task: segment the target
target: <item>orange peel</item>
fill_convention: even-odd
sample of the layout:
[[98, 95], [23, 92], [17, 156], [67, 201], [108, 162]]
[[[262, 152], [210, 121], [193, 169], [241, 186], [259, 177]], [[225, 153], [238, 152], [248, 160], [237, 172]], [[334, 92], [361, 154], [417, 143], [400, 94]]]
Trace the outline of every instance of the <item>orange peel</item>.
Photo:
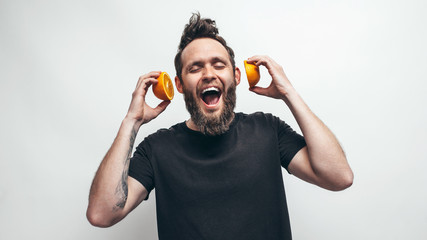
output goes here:
[[162, 100], [172, 100], [174, 96], [174, 91], [173, 84], [169, 75], [165, 72], [161, 72], [160, 76], [157, 78], [158, 82], [154, 84], [152, 88], [153, 90], [154, 95], [158, 98]]
[[247, 77], [249, 85], [251, 88], [253, 87], [259, 82], [260, 78], [260, 74], [259, 67], [254, 64], [250, 63], [249, 63], [245, 60], [244, 59], [244, 64]]

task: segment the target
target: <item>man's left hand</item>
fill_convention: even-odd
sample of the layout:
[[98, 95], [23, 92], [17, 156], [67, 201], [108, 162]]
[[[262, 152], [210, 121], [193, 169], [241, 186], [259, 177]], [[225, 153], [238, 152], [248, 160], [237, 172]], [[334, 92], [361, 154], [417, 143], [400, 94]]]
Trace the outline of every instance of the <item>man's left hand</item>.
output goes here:
[[266, 88], [258, 87], [256, 86], [249, 89], [249, 90], [258, 94], [274, 98], [279, 99], [285, 100], [290, 92], [295, 91], [292, 85], [288, 79], [282, 67], [269, 57], [257, 55], [252, 57], [248, 58], [247, 62], [254, 64], [258, 66], [265, 66], [269, 73], [272, 78], [271, 84]]

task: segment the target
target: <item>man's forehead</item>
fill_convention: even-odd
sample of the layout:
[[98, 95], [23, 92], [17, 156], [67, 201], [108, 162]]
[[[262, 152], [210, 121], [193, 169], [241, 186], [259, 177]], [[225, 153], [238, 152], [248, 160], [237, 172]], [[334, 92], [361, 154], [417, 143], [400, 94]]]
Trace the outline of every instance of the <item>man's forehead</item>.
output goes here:
[[183, 64], [184, 66], [193, 62], [208, 61], [212, 59], [221, 59], [225, 61], [229, 60], [228, 52], [222, 44], [216, 40], [209, 38], [201, 38], [194, 40], [185, 47], [181, 55]]

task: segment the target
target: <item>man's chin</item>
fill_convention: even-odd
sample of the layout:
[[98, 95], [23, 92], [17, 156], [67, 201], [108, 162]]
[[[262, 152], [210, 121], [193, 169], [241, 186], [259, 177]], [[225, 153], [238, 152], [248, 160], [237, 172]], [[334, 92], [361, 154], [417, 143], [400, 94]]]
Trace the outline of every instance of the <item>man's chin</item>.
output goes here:
[[196, 125], [200, 132], [204, 133], [202, 134], [213, 136], [222, 134], [228, 130], [230, 121], [230, 117], [225, 114], [223, 108], [207, 109], [200, 106], [197, 114], [191, 116], [192, 120]]
[[200, 112], [206, 120], [213, 120], [220, 119], [221, 116], [223, 112], [222, 109], [212, 109], [198, 108], [200, 109], [199, 113]]

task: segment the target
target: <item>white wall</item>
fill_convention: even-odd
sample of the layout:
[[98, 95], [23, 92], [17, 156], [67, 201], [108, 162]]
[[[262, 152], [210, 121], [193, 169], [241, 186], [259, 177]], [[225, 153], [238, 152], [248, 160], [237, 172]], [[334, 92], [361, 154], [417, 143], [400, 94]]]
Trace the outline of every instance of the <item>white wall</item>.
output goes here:
[[[312, 186], [284, 173], [294, 239], [424, 239], [427, 235], [427, 191], [424, 185], [427, 181], [426, 127], [427, 119], [426, 106], [427, 22], [425, 1], [337, 1], [219, 1], [203, 3], [199, 1], [34, 1], [2, 0], [0, 7], [0, 239], [120, 239], [157, 239], [154, 194], [123, 221], [108, 230], [91, 227], [85, 217], [89, 187], [95, 171], [112, 141], [125, 114], [138, 76], [152, 70], [164, 70], [174, 76], [173, 60], [181, 33], [192, 12], [199, 10], [203, 16], [216, 19], [221, 33], [235, 50], [238, 67], [243, 68], [242, 60], [256, 54], [268, 54], [282, 65], [291, 81], [312, 109], [334, 132], [342, 143], [355, 174], [354, 184], [350, 189], [335, 193]], [[237, 90], [237, 111], [252, 112], [260, 110], [276, 114], [296, 128], [295, 122], [283, 103], [249, 93], [247, 81], [242, 81]], [[185, 120], [188, 116], [181, 96], [177, 96], [167, 110], [156, 120], [142, 128], [137, 140], [158, 129]], [[147, 99], [152, 105], [158, 102], [151, 92]], [[268, 85], [269, 79], [264, 71], [261, 85]]]

